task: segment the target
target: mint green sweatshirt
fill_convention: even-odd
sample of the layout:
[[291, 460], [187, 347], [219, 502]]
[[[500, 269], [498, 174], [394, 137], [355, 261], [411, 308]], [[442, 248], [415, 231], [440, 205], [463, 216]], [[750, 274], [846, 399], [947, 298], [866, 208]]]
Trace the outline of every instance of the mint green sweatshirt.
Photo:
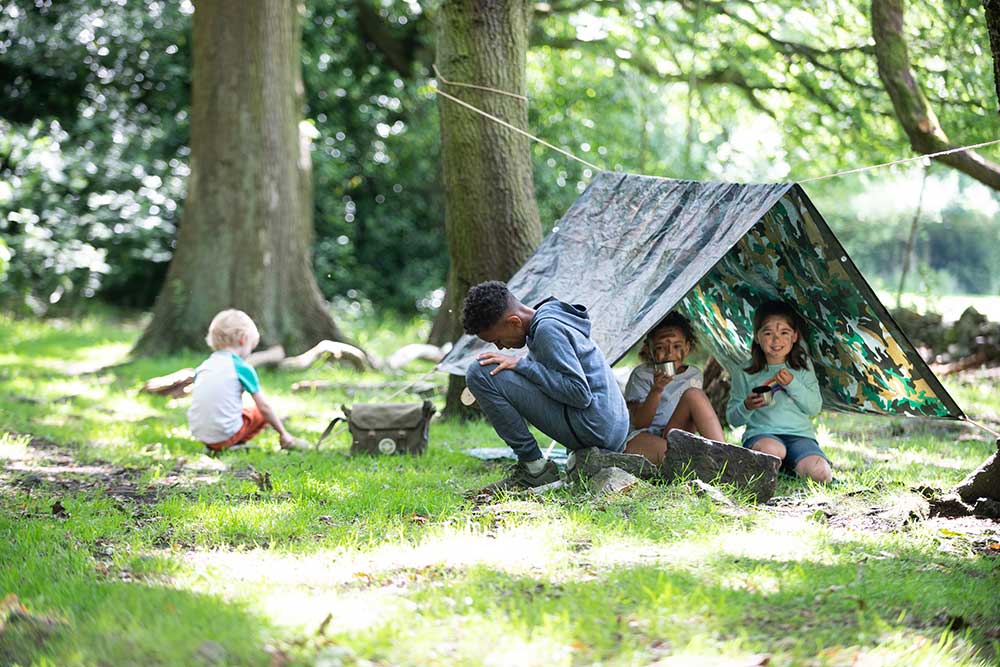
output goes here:
[[[726, 415], [731, 426], [748, 425], [742, 437], [744, 442], [753, 436], [765, 434], [789, 435], [816, 438], [816, 432], [810, 419], [822, 410], [822, 399], [816, 376], [811, 363], [807, 362], [807, 367], [802, 370], [795, 370], [783, 364], [769, 365], [761, 371], [752, 375], [741, 369], [732, 375], [732, 385]], [[783, 368], [787, 368], [793, 376], [793, 381], [785, 387], [785, 391], [776, 391], [771, 404], [755, 410], [748, 410], [743, 403], [754, 387], [762, 385]]]

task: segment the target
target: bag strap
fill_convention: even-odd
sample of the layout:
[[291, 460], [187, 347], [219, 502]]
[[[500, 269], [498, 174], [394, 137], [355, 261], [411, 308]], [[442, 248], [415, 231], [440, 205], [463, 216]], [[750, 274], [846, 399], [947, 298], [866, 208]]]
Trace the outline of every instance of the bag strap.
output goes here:
[[346, 423], [348, 421], [347, 417], [342, 416], [338, 416], [331, 421], [317, 441], [315, 447], [318, 449], [321, 443], [330, 435], [334, 428], [337, 423], [342, 421]]

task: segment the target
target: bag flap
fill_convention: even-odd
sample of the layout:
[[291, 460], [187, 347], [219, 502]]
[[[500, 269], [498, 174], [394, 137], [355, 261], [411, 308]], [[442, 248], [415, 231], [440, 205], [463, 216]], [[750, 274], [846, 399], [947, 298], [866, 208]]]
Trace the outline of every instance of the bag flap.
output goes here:
[[419, 403], [414, 404], [356, 404], [352, 406], [350, 413], [350, 422], [352, 426], [365, 430], [372, 430], [409, 429], [419, 426], [424, 416], [424, 406]]

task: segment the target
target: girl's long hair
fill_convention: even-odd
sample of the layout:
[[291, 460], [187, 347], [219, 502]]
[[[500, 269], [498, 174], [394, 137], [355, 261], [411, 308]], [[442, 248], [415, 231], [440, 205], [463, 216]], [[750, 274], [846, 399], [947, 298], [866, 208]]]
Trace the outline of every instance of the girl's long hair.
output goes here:
[[798, 340], [794, 343], [786, 361], [791, 368], [797, 370], [802, 370], [808, 367], [808, 358], [806, 350], [806, 340], [808, 332], [805, 322], [797, 312], [785, 302], [777, 301], [767, 301], [756, 309], [753, 320], [753, 339], [751, 347], [751, 364], [743, 370], [749, 374], [754, 374], [766, 368], [768, 364], [764, 353], [757, 340], [757, 336], [764, 323], [769, 317], [776, 316], [783, 317], [798, 334]]

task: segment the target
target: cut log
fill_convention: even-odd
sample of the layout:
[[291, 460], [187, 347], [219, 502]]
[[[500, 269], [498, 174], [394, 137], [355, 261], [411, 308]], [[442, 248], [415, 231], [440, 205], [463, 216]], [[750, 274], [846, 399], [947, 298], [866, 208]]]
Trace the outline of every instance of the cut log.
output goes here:
[[363, 371], [370, 365], [375, 365], [365, 352], [355, 346], [329, 340], [323, 340], [312, 348], [298, 356], [285, 358], [278, 364], [281, 369], [290, 369], [301, 370], [309, 367], [321, 358], [331, 358], [338, 361], [343, 361], [349, 364], [359, 371]]
[[713, 441], [679, 429], [672, 429], [667, 433], [668, 449], [663, 464], [663, 474], [667, 481], [692, 475], [703, 482], [715, 485], [731, 484], [750, 491], [758, 503], [766, 502], [773, 496], [781, 460], [773, 456], [731, 444]]

